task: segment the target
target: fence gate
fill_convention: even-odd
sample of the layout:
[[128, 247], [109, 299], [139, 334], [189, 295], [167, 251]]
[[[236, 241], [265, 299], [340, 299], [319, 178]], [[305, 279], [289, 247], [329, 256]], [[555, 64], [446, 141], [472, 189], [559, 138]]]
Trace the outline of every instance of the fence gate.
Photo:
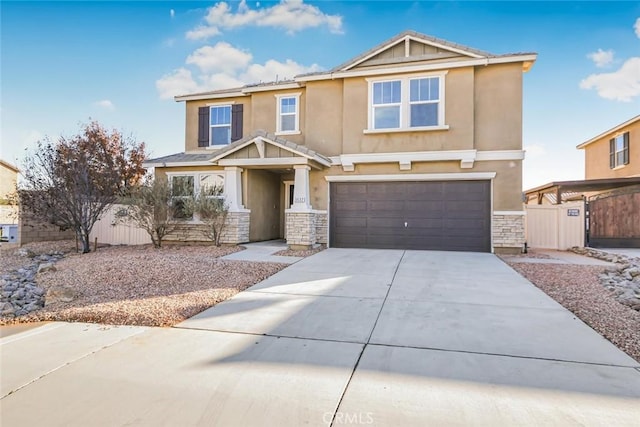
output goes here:
[[613, 248], [617, 247], [640, 248], [640, 193], [637, 189], [630, 192], [619, 194], [603, 194], [592, 196], [589, 200], [589, 235], [588, 242], [590, 247], [608, 247]]
[[581, 201], [577, 201], [554, 205], [525, 205], [526, 215], [525, 230], [527, 245], [532, 248], [539, 248], [563, 250], [576, 246], [583, 247], [585, 243], [585, 204]]

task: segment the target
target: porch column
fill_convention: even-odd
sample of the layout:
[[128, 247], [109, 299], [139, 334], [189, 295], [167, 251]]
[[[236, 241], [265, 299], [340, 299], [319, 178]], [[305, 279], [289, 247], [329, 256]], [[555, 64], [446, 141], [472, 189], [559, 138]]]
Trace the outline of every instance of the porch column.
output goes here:
[[310, 166], [306, 165], [294, 165], [295, 174], [294, 191], [294, 199], [290, 210], [298, 212], [308, 212], [312, 210], [312, 207], [310, 203], [309, 176]]
[[225, 196], [225, 200], [228, 206], [229, 212], [236, 212], [243, 211], [244, 207], [242, 204], [242, 187], [241, 174], [243, 170], [242, 168], [231, 166], [233, 167], [225, 167], [225, 178], [223, 194]]

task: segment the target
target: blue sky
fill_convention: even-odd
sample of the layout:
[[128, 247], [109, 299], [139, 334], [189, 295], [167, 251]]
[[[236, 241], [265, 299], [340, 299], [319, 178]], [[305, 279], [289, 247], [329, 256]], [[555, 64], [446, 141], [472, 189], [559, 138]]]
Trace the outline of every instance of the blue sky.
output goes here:
[[494, 53], [536, 52], [540, 55], [532, 70], [524, 75], [524, 146], [528, 150], [524, 174], [525, 189], [553, 180], [583, 179], [583, 154], [574, 146], [640, 113], [640, 2], [436, 2], [416, 1], [228, 2], [148, 1], [126, 2], [12, 2], [1, 0], [0, 5], [0, 97], [0, 157], [20, 165], [25, 149], [44, 136], [72, 135], [91, 118], [145, 142], [153, 157], [178, 152], [184, 148], [184, 104], [172, 101], [173, 95], [287, 77], [304, 72], [331, 68], [405, 30], [410, 29]]

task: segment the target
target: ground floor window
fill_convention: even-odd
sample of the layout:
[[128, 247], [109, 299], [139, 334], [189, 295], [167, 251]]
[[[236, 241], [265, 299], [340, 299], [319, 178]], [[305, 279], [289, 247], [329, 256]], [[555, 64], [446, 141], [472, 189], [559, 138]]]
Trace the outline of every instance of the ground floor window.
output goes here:
[[186, 220], [197, 220], [194, 215], [191, 201], [196, 197], [202, 196], [216, 198], [222, 200], [224, 188], [224, 174], [221, 172], [208, 172], [185, 174], [173, 174], [169, 176], [172, 192], [172, 197], [171, 202], [173, 209], [173, 217]]

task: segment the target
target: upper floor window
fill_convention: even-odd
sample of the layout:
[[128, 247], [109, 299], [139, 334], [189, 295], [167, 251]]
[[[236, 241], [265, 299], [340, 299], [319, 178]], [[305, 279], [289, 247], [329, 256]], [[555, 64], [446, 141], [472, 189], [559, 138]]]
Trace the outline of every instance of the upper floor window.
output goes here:
[[218, 104], [210, 105], [198, 108], [198, 147], [208, 147], [219, 148], [227, 145], [242, 138], [243, 130], [243, 105], [231, 103], [230, 105], [222, 104]]
[[210, 145], [214, 146], [219, 145], [228, 145], [231, 141], [231, 105], [225, 105], [223, 106], [214, 106], [210, 107]]
[[625, 165], [629, 163], [629, 131], [615, 137], [610, 140], [610, 167], [611, 169]]
[[364, 132], [425, 130], [434, 129], [446, 129], [444, 122], [444, 74], [416, 77], [404, 77], [391, 80], [369, 79], [370, 96], [369, 128]]
[[276, 95], [277, 103], [277, 113], [276, 134], [296, 134], [300, 132], [299, 127], [299, 100], [300, 94]]

